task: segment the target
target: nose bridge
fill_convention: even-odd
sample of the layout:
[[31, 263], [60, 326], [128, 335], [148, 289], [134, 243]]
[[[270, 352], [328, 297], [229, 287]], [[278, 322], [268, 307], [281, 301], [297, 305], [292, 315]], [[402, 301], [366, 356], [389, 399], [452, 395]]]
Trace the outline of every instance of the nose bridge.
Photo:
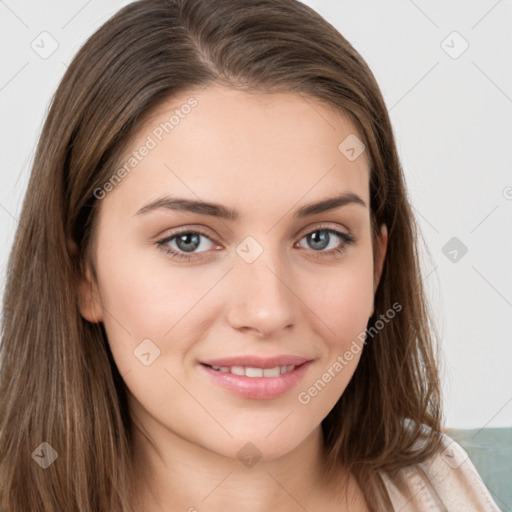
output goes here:
[[264, 246], [251, 237], [247, 237], [237, 248], [233, 274], [234, 286], [233, 294], [230, 299], [230, 312], [229, 319], [234, 328], [251, 328], [267, 334], [286, 327], [294, 322], [294, 312], [296, 307], [294, 295], [290, 290], [288, 266], [278, 247], [268, 245]]

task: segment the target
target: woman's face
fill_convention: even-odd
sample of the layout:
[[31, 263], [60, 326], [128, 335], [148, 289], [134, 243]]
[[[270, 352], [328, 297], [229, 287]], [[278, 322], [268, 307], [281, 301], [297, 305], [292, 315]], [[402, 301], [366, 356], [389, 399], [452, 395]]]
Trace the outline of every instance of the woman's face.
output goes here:
[[[93, 253], [97, 279], [90, 297], [88, 271], [82, 289], [81, 313], [91, 322], [103, 322], [116, 364], [128, 387], [131, 412], [149, 433], [183, 440], [234, 459], [246, 442], [254, 445], [265, 460], [290, 452], [311, 434], [341, 397], [361, 357], [361, 336], [373, 311], [374, 295], [388, 239], [384, 225], [380, 238], [381, 256], [373, 266], [369, 202], [369, 165], [353, 124], [321, 103], [297, 94], [252, 94], [211, 85], [205, 91], [182, 93], [158, 109], [138, 132], [113, 179], [98, 191], [99, 217]], [[348, 201], [330, 204], [332, 208], [311, 206], [347, 194]]]

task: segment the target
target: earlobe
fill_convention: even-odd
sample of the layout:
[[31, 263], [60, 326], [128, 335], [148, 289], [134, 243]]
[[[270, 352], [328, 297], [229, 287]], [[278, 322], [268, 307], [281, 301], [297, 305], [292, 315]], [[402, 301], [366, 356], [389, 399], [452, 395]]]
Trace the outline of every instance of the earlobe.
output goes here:
[[92, 323], [100, 323], [103, 319], [103, 314], [101, 301], [97, 286], [93, 279], [91, 279], [91, 274], [88, 263], [80, 280], [78, 293], [79, 299], [79, 310], [82, 317]]

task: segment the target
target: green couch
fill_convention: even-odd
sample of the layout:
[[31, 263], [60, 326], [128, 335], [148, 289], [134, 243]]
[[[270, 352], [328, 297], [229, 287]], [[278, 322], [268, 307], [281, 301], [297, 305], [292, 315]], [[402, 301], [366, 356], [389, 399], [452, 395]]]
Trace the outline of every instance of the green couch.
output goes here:
[[508, 428], [487, 428], [470, 430], [460, 429], [445, 429], [445, 433], [459, 443], [466, 451], [490, 492], [499, 508], [504, 512], [512, 512], [512, 427]]

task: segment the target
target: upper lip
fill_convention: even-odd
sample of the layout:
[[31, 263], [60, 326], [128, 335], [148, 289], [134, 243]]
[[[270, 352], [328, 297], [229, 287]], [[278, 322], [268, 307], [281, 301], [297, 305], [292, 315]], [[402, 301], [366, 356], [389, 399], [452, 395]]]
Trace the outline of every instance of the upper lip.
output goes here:
[[219, 359], [200, 361], [202, 364], [217, 367], [231, 367], [236, 366], [269, 369], [279, 366], [298, 366], [312, 360], [305, 357], [290, 355], [281, 355], [267, 358], [253, 355], [249, 355], [247, 356], [237, 356]]

